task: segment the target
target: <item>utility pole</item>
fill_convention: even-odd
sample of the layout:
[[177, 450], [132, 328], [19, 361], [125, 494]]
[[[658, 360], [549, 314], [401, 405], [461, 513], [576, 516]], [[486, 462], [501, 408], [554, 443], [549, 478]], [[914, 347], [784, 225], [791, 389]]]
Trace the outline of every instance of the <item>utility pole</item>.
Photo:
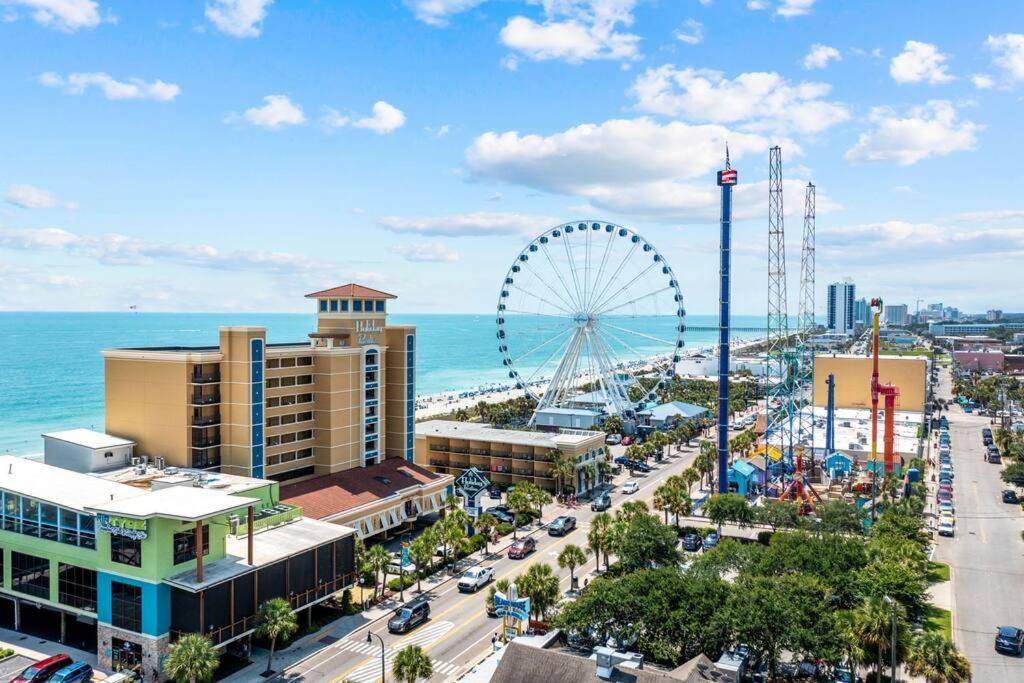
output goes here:
[[728, 428], [729, 394], [730, 309], [732, 186], [737, 184], [737, 172], [731, 168], [727, 145], [725, 169], [717, 173], [717, 183], [721, 188], [720, 277], [719, 362], [718, 380], [719, 384], [717, 435], [718, 475], [718, 493], [728, 493]]

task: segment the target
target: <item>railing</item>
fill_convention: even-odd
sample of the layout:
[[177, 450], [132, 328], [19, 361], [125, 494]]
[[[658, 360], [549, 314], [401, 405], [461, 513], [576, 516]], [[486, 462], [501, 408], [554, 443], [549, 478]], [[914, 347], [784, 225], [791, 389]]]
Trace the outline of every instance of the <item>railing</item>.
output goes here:
[[[254, 531], [258, 531], [294, 520], [302, 516], [303, 509], [297, 505], [287, 510], [268, 515], [258, 516], [254, 519], [253, 527]], [[247, 517], [242, 517], [238, 525], [236, 535], [242, 536], [248, 533], [248, 528]]]
[[469, 451], [470, 454], [475, 455], [485, 456], [490, 455], [490, 451], [486, 449], [474, 448], [470, 448]]
[[340, 576], [328, 581], [321, 580], [319, 585], [300, 593], [294, 593], [289, 596], [289, 601], [293, 609], [300, 608], [352, 585], [355, 580], [355, 573]]
[[530, 470], [517, 469], [513, 469], [513, 473], [517, 474], [518, 475], [533, 476], [534, 473]]
[[434, 444], [430, 444], [429, 449], [438, 452], [450, 452], [450, 447], [445, 445]]
[[191, 401], [191, 405], [210, 405], [221, 402], [219, 393], [208, 395], [193, 395]]
[[448, 462], [434, 459], [429, 460], [431, 466], [446, 467], [450, 464]]
[[513, 454], [511, 452], [497, 451], [491, 451], [491, 457], [504, 458], [511, 458]]
[[451, 447], [449, 451], [453, 453], [464, 454], [469, 454], [470, 452], [467, 447]]
[[192, 426], [201, 427], [209, 426], [219, 424], [221, 420], [220, 413], [214, 415], [208, 416], [193, 417], [192, 422]]
[[213, 374], [203, 375], [192, 375], [189, 381], [193, 384], [205, 384], [216, 383], [220, 381], [220, 376], [217, 372]]
[[449, 463], [451, 467], [462, 468], [468, 468], [470, 463], [466, 462], [453, 462], [455, 461]]
[[534, 461], [534, 456], [530, 454], [525, 454], [517, 453], [513, 454], [513, 458], [517, 460], [530, 461]]
[[[247, 634], [255, 628], [256, 615], [254, 614], [243, 618], [231, 624], [215, 629], [209, 630], [206, 634], [215, 646]], [[173, 643], [183, 636], [188, 635], [190, 631], [170, 630], [170, 642]]]
[[204, 440], [193, 442], [192, 444], [192, 448], [199, 449], [204, 449], [219, 446], [221, 442], [219, 438], [214, 439]]

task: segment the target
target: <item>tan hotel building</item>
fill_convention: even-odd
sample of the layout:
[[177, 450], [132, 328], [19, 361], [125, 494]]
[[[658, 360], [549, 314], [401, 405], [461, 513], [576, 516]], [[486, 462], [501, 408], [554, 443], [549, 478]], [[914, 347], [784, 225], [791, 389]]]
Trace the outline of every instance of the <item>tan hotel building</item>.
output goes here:
[[[397, 463], [384, 463], [384, 459], [401, 459], [414, 471], [414, 450], [416, 330], [412, 325], [387, 325], [387, 305], [395, 296], [353, 283], [306, 295], [316, 303], [316, 328], [305, 342], [267, 344], [263, 327], [221, 327], [218, 346], [105, 349], [106, 432], [137, 442], [135, 453], [161, 459], [164, 465], [215, 471], [300, 484], [303, 496], [327, 488], [335, 498], [346, 498], [336, 487], [359, 487], [358, 480], [377, 476], [376, 468], [393, 475]], [[396, 482], [359, 499], [362, 511], [380, 523], [378, 506], [401, 508], [404, 514], [384, 514], [383, 519], [397, 524], [360, 526], [341, 509], [333, 509], [332, 520], [377, 532], [396, 525], [408, 517], [436, 509], [451, 478], [422, 471], [408, 492], [410, 482]], [[282, 486], [282, 499], [288, 499], [291, 484]]]

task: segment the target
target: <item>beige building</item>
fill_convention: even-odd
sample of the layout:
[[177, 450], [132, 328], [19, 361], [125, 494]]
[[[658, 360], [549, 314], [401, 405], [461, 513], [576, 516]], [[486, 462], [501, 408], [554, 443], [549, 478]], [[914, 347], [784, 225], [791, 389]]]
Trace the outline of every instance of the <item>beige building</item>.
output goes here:
[[[827, 379], [830, 373], [835, 376], [835, 407], [840, 408], [871, 408], [871, 392], [872, 358], [864, 356], [823, 354], [815, 356], [814, 379], [814, 406], [826, 406], [828, 395]], [[879, 383], [884, 384], [890, 383], [899, 388], [898, 410], [923, 413], [926, 396], [927, 360], [921, 357], [879, 356]], [[884, 405], [884, 399], [880, 399], [880, 405]]]
[[438, 473], [448, 474], [456, 477], [471, 466], [479, 469], [492, 483], [502, 487], [526, 481], [553, 492], [556, 484], [551, 468], [551, 451], [558, 450], [576, 463], [575, 481], [570, 484], [578, 494], [589, 491], [598, 483], [598, 463], [608, 457], [603, 432], [565, 428], [558, 433], [501, 429], [475, 423], [443, 420], [430, 420], [416, 424], [415, 447], [415, 463]]

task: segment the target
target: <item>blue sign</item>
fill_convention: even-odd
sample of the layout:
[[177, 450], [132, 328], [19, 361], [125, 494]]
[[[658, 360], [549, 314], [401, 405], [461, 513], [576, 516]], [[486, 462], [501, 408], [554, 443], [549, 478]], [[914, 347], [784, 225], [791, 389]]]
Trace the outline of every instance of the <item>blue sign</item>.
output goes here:
[[403, 546], [401, 550], [401, 560], [403, 566], [409, 564], [409, 550], [407, 546]]
[[530, 599], [526, 598], [511, 600], [500, 593], [495, 593], [493, 600], [496, 614], [503, 617], [506, 616], [522, 621], [528, 621], [530, 612]]

